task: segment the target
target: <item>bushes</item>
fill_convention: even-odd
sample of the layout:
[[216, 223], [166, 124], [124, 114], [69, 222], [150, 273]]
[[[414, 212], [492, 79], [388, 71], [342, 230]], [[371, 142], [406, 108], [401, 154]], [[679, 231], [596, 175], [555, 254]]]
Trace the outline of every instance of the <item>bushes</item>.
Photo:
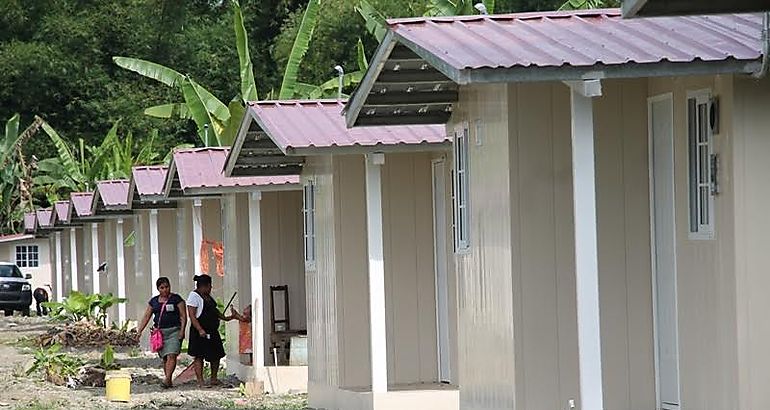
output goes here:
[[70, 295], [61, 302], [45, 302], [43, 305], [51, 310], [50, 316], [54, 319], [59, 320], [67, 320], [76, 322], [85, 319], [97, 323], [106, 328], [106, 313], [109, 308], [120, 303], [125, 303], [128, 299], [115, 297], [112, 293], [104, 294], [85, 294], [74, 290]]

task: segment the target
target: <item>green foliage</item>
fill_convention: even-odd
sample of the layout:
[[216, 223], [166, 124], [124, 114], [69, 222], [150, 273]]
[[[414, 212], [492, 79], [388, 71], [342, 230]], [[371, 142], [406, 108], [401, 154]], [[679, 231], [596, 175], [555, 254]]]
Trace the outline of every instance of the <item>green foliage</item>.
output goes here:
[[20, 114], [16, 114], [7, 121], [4, 134], [0, 143], [0, 232], [16, 232], [18, 221], [22, 220], [21, 213], [32, 210], [31, 183], [31, 166], [27, 164], [21, 149], [22, 145], [37, 131], [41, 122], [37, 119], [21, 133], [19, 133]]
[[295, 89], [298, 78], [299, 66], [307, 51], [316, 26], [321, 0], [310, 0], [304, 13], [290, 53], [287, 61], [279, 94], [279, 99], [292, 99], [295, 95]]
[[57, 343], [47, 348], [40, 347], [34, 354], [34, 360], [31, 366], [24, 372], [28, 375], [38, 371], [43, 371], [47, 379], [53, 381], [65, 381], [69, 377], [75, 376], [83, 364], [82, 360], [61, 351], [62, 346]]
[[115, 362], [114, 351], [113, 347], [109, 344], [105, 345], [105, 349], [100, 357], [100, 362], [98, 366], [105, 370], [115, 370], [120, 369], [120, 366]]
[[88, 320], [100, 325], [104, 326], [107, 310], [111, 307], [118, 304], [127, 302], [126, 298], [118, 298], [111, 293], [105, 294], [87, 294], [76, 291], [72, 291], [62, 302], [46, 302], [42, 305], [50, 309], [50, 317], [54, 320], [65, 320], [74, 322], [84, 320]]
[[559, 10], [577, 10], [594, 9], [603, 8], [620, 7], [620, 0], [566, 0], [559, 8]]
[[240, 67], [241, 89], [241, 97], [243, 102], [259, 100], [253, 70], [253, 66], [249, 52], [248, 41], [248, 34], [245, 27], [241, 8], [238, 0], [232, 0], [233, 4], [234, 18], [234, 28], [236, 40], [236, 46], [238, 53]]

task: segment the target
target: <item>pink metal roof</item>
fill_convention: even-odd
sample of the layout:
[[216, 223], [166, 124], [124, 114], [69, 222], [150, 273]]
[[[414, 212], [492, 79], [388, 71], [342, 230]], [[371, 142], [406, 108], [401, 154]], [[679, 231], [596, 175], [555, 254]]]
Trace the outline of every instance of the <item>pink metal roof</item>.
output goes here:
[[24, 214], [24, 228], [25, 232], [34, 232], [37, 228], [37, 224], [36, 213], [34, 212], [29, 212]]
[[129, 189], [129, 181], [124, 179], [115, 180], [97, 181], [96, 186], [97, 184], [96, 190], [98, 191], [98, 195], [105, 208], [115, 208], [124, 209], [128, 207], [129, 201], [128, 195]]
[[749, 14], [648, 18], [622, 20], [619, 8], [582, 11], [522, 13], [518, 14], [398, 19], [388, 21], [391, 29], [400, 40], [423, 49], [457, 70], [486, 68], [588, 66], [642, 63], [742, 60], [757, 60], [762, 56], [761, 37], [761, 16]]
[[249, 102], [249, 108], [262, 128], [285, 154], [292, 150], [309, 148], [351, 147], [355, 146], [410, 145], [443, 143], [448, 140], [444, 125], [424, 125], [380, 126], [347, 128], [342, 112], [346, 101], [330, 100], [301, 100], [297, 101], [279, 101]]
[[[174, 177], [174, 173], [178, 176], [180, 188], [184, 191], [190, 189], [211, 189], [243, 187], [255, 187], [276, 185], [299, 184], [299, 175], [282, 176], [250, 177], [225, 177], [223, 169], [229, 151], [228, 147], [209, 147], [205, 148], [183, 149], [174, 152], [171, 166], [167, 181]], [[166, 193], [170, 191], [170, 187], [166, 186]]]
[[12, 234], [8, 235], [0, 235], [0, 243], [5, 243], [26, 240], [35, 239], [35, 235], [25, 234]]
[[55, 220], [55, 216], [52, 208], [41, 208], [36, 210], [37, 219], [40, 227], [47, 228], [52, 227], [53, 223]]
[[57, 216], [57, 222], [66, 223], [70, 223], [70, 201], [58, 201], [54, 203], [54, 208], [56, 212]]
[[70, 193], [70, 199], [73, 205], [73, 209], [78, 217], [83, 217], [92, 216], [92, 205], [94, 193], [92, 192], [81, 192], [77, 193]]
[[146, 196], [157, 196], [162, 195], [168, 167], [164, 166], [141, 166], [132, 168], [132, 180], [136, 191], [141, 197]]

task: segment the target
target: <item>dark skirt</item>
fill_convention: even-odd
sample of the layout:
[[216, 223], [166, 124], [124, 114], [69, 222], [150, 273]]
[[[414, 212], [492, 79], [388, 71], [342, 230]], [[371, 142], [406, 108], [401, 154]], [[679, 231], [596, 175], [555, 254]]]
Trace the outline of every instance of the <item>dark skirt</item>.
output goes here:
[[226, 355], [224, 349], [222, 340], [218, 331], [209, 333], [210, 339], [200, 336], [193, 326], [190, 332], [188, 347], [188, 354], [196, 358], [201, 358], [209, 362], [217, 362]]

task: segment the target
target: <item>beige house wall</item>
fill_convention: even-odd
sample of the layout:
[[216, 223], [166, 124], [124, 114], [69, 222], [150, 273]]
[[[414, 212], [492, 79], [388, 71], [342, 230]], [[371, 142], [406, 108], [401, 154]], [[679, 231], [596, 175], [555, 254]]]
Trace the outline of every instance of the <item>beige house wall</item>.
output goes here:
[[[737, 246], [734, 228], [736, 176], [733, 161], [733, 140], [738, 137], [733, 133], [733, 78], [729, 76], [694, 77], [650, 79], [648, 95], [653, 96], [672, 92], [674, 109], [675, 193], [677, 230], [677, 282], [680, 384], [681, 402], [685, 408], [716, 409], [734, 408], [738, 400], [738, 364], [736, 332], [736, 293], [735, 254]], [[714, 152], [721, 156], [719, 173], [721, 194], [715, 198], [715, 240], [691, 240], [688, 235], [689, 205], [688, 191], [687, 108], [687, 91], [710, 89], [713, 95], [720, 97], [720, 133], [714, 135]]]
[[735, 78], [734, 83], [734, 103], [732, 123], [733, 135], [733, 163], [723, 163], [723, 168], [732, 168], [735, 215], [734, 241], [736, 288], [737, 338], [737, 378], [739, 382], [738, 403], [740, 409], [753, 409], [770, 408], [770, 391], [765, 387], [770, 379], [770, 358], [766, 341], [770, 339], [770, 322], [766, 319], [770, 308], [768, 265], [770, 267], [770, 241], [767, 236], [770, 231], [770, 221], [767, 209], [770, 202], [770, 185], [767, 180], [770, 175], [770, 114], [770, 79]]
[[[317, 261], [307, 269], [310, 373], [309, 389], [311, 406], [335, 408], [340, 388], [366, 388], [371, 382], [368, 299], [368, 274], [364, 155], [310, 157], [303, 173], [303, 182], [313, 179], [316, 189], [316, 247]], [[431, 160], [440, 155], [428, 153], [387, 154], [382, 171], [384, 243], [388, 361], [388, 382], [393, 385], [437, 381], [437, 359], [435, 285], [433, 254], [433, 217]], [[457, 317], [453, 308], [449, 316]]]
[[[48, 238], [38, 238], [5, 243], [0, 243], [0, 261], [16, 263], [16, 246], [23, 245], [38, 245], [38, 251], [39, 263], [37, 268], [27, 267], [20, 268], [23, 274], [31, 274], [33, 278], [29, 280], [33, 290], [39, 287], [44, 288], [49, 293], [49, 297], [53, 300], [54, 295], [50, 294], [51, 290], [46, 287], [46, 284], [54, 286], [55, 274], [51, 258]], [[33, 310], [34, 308], [34, 300], [33, 302]]]
[[[552, 409], [565, 407], [569, 399], [579, 399], [572, 201], [569, 88], [559, 82], [479, 86], [463, 88], [447, 131], [467, 120], [470, 126], [470, 203], [471, 249], [456, 256], [460, 300], [459, 327], [461, 331], [459, 354], [462, 408]], [[644, 81], [604, 81], [604, 94], [594, 102], [596, 137], [601, 322], [605, 404], [608, 409], [653, 408], [655, 400], [654, 388], [649, 230], [649, 208], [647, 196], [646, 89]]]

